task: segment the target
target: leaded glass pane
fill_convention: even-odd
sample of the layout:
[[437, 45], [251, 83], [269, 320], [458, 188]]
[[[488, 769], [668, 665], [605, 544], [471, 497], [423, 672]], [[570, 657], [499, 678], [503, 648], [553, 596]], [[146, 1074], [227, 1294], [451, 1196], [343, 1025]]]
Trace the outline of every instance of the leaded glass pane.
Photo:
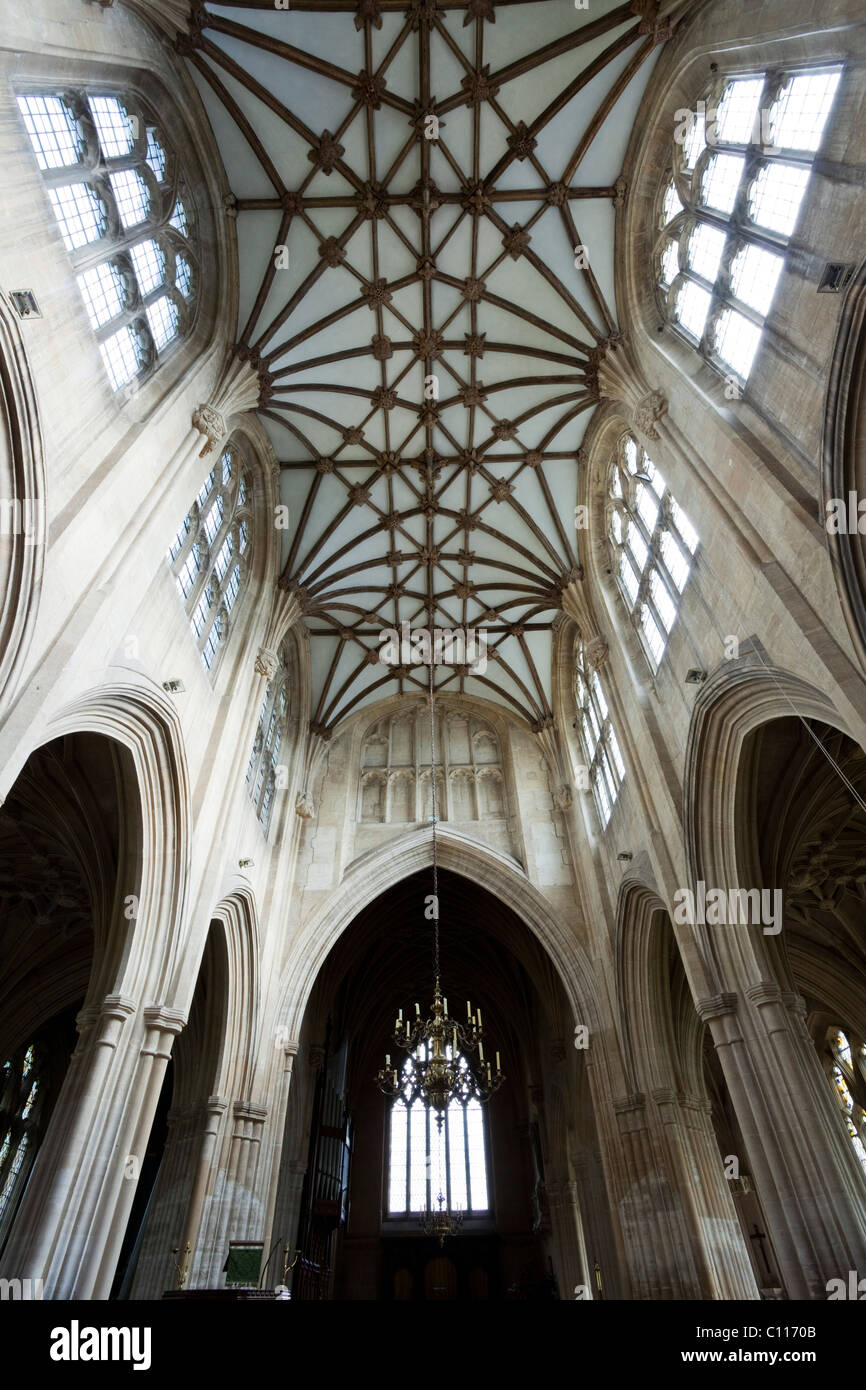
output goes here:
[[721, 359], [730, 366], [744, 380], [748, 377], [761, 338], [761, 329], [750, 320], [729, 307], [722, 311], [716, 324], [715, 337], [715, 349]]
[[726, 88], [719, 106], [716, 119], [716, 138], [725, 143], [748, 144], [752, 141], [759, 104], [764, 84], [763, 76], [733, 80]]
[[109, 180], [123, 227], [128, 228], [138, 225], [147, 219], [149, 211], [149, 195], [143, 179], [137, 171], [130, 169], [124, 169], [109, 175]]
[[688, 263], [695, 273], [710, 282], [715, 281], [726, 240], [726, 234], [704, 223], [699, 223], [689, 238], [687, 252]]
[[819, 148], [826, 123], [841, 76], [839, 69], [828, 72], [800, 74], [792, 79], [773, 108], [770, 117], [770, 137], [772, 144], [784, 149], [815, 151]]
[[669, 633], [676, 616], [676, 607], [668, 592], [666, 586], [655, 568], [650, 574], [650, 593], [664, 628]]
[[39, 167], [44, 170], [70, 167], [80, 163], [82, 144], [76, 121], [70, 109], [59, 97], [52, 95], [19, 96], [17, 100]]
[[706, 206], [727, 214], [733, 210], [745, 162], [743, 157], [729, 154], [716, 154], [711, 157], [704, 171], [701, 190], [703, 200]]
[[133, 246], [130, 250], [130, 255], [138, 281], [141, 293], [144, 298], [164, 282], [165, 270], [165, 260], [162, 250], [154, 240], [148, 239]]
[[672, 180], [668, 185], [664, 196], [663, 205], [663, 225], [667, 225], [673, 218], [683, 211], [683, 206], [676, 189], [674, 182]]
[[139, 368], [138, 347], [132, 327], [128, 325], [101, 343], [100, 348], [104, 363], [112, 386], [116, 390], [127, 383], [137, 375]]
[[132, 151], [134, 142], [132, 126], [126, 109], [117, 98], [105, 96], [90, 96], [89, 101], [90, 112], [96, 128], [101, 150], [106, 159], [125, 157]]
[[736, 297], [760, 314], [767, 315], [773, 299], [784, 259], [763, 248], [750, 244], [742, 248], [734, 258], [731, 274], [731, 290]]
[[701, 339], [711, 303], [711, 294], [691, 280], [684, 282], [677, 296], [675, 311], [676, 318], [695, 339]]
[[101, 203], [88, 183], [78, 182], [47, 190], [67, 250], [74, 250], [100, 239], [105, 231], [105, 219]]
[[679, 258], [677, 241], [669, 240], [662, 255], [661, 266], [662, 283], [667, 287], [672, 283], [679, 271]]
[[98, 329], [104, 326], [123, 312], [123, 294], [119, 275], [113, 264], [109, 262], [104, 263], [87, 270], [78, 276], [78, 282], [92, 327]]
[[640, 619], [641, 628], [654, 659], [657, 664], [664, 651], [665, 639], [657, 625], [648, 604], [641, 604]]
[[756, 224], [789, 237], [796, 223], [801, 203], [809, 177], [809, 170], [774, 161], [765, 165], [759, 172], [750, 189], [749, 200], [750, 215]]
[[177, 335], [179, 313], [176, 304], [166, 296], [162, 296], [146, 307], [146, 314], [147, 319], [155, 345], [159, 351]]

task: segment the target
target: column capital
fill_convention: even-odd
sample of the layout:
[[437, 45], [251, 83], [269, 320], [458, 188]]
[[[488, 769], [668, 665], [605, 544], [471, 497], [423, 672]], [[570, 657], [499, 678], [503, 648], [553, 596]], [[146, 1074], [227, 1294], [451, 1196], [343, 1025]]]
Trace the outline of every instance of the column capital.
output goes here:
[[232, 1107], [232, 1112], [235, 1119], [248, 1120], [257, 1125], [263, 1124], [268, 1115], [268, 1107], [245, 1101], [235, 1101]]
[[772, 980], [762, 980], [750, 985], [743, 991], [750, 1001], [759, 1006], [767, 1004], [779, 1004], [785, 1002], [782, 991], [777, 983]]
[[177, 1035], [183, 1030], [187, 1021], [187, 1015], [183, 1011], [162, 1005], [149, 1005], [144, 1008], [143, 1015], [147, 1027]]
[[738, 997], [736, 993], [724, 992], [713, 996], [705, 997], [697, 1001], [695, 1007], [702, 1022], [708, 1022], [713, 1019], [736, 1013], [737, 1009]]

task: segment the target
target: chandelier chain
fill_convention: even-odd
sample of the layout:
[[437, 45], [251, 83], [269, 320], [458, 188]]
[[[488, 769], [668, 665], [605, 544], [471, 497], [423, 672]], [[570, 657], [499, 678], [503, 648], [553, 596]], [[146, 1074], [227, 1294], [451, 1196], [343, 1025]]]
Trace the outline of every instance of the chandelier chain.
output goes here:
[[432, 855], [434, 910], [434, 930], [433, 934], [434, 946], [434, 979], [438, 983], [440, 975], [439, 908], [438, 873], [437, 812], [435, 734], [434, 695], [434, 665], [431, 652], [429, 686], [430, 741], [431, 755]]

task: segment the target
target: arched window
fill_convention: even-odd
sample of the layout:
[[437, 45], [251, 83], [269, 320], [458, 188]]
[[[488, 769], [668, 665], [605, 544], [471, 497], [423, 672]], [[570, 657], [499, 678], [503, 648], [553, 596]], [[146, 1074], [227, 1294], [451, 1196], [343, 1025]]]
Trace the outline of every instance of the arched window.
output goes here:
[[250, 482], [238, 453], [229, 446], [209, 474], [169, 549], [167, 558], [189, 619], [192, 632], [206, 668], [211, 670], [228, 637], [233, 614], [249, 572], [252, 529]]
[[832, 1076], [838, 1101], [843, 1112], [848, 1132], [861, 1164], [866, 1174], [866, 1045], [854, 1047], [845, 1033], [840, 1030], [830, 1034], [828, 1039], [832, 1062]]
[[608, 536], [611, 545], [614, 571], [631, 615], [641, 637], [653, 671], [658, 668], [678, 611], [679, 600], [690, 574], [699, 539], [686, 514], [673, 497], [655, 463], [631, 435], [620, 438], [610, 470], [608, 490]]
[[[262, 705], [246, 776], [250, 796], [263, 831], [267, 834], [272, 814], [276, 788], [287, 785], [285, 772], [279, 761], [286, 737], [290, 695], [289, 681], [291, 667], [285, 643], [278, 653], [278, 669], [268, 685]], [[284, 778], [281, 784], [281, 772]]]
[[32, 1044], [18, 1050], [5, 1062], [0, 1073], [0, 1230], [7, 1227], [24, 1187], [36, 1151], [39, 1120], [43, 1097], [39, 1069], [39, 1054]]
[[[480, 1102], [451, 1100], [441, 1128], [437, 1125], [435, 1112], [419, 1098], [410, 1104], [402, 1097], [397, 1097], [390, 1107], [390, 1119], [387, 1210], [391, 1216], [436, 1210], [440, 1189], [451, 1211], [469, 1213], [489, 1212], [489, 1197], [484, 1119]], [[468, 1070], [466, 1059], [458, 1053], [457, 1064], [460, 1070]], [[420, 1059], [425, 1056], [426, 1043], [415, 1054]], [[408, 1059], [403, 1069], [408, 1079], [411, 1069]]]
[[658, 222], [661, 232], [656, 250], [657, 280], [668, 317], [693, 345], [740, 386], [748, 379], [783, 265], [785, 249], [796, 225], [815, 154], [819, 148], [842, 71], [834, 68], [727, 76], [691, 112], [677, 111], [673, 168], [660, 190]]
[[135, 96], [101, 91], [19, 93], [17, 100], [62, 237], [71, 257], [90, 322], [98, 341], [108, 376], [114, 391], [145, 377], [192, 325], [196, 287], [196, 257], [193, 249], [192, 204], [185, 192], [180, 165], [162, 134], [159, 121]]
[[583, 641], [577, 643], [575, 675], [575, 698], [578, 711], [577, 724], [585, 756], [589, 784], [592, 788], [602, 825], [606, 827], [625, 775], [625, 767], [598, 673], [588, 659]]

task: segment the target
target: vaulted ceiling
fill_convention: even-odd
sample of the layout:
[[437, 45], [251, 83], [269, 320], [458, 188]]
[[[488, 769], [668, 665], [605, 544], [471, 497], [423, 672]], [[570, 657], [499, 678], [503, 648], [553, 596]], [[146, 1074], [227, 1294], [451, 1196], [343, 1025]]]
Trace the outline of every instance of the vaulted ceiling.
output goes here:
[[598, 395], [597, 368], [607, 344], [617, 336], [613, 286], [614, 210], [625, 194], [620, 167], [655, 55], [668, 30], [652, 0], [577, 8], [571, 0], [473, 0], [460, 4], [421, 0], [348, 0], [277, 7], [255, 0], [196, 7], [190, 37], [181, 41], [219, 141], [237, 217], [240, 281], [238, 352], [263, 375], [261, 414], [280, 462], [282, 495], [290, 510], [281, 582], [299, 594], [312, 643], [314, 724], [329, 729], [358, 706], [392, 693], [427, 689], [424, 666], [388, 668], [378, 660], [382, 631], [400, 625], [486, 629], [490, 662], [485, 673], [446, 665], [436, 668], [436, 688], [489, 697], [539, 724], [550, 715], [551, 625], [580, 562], [574, 519], [579, 445]]

